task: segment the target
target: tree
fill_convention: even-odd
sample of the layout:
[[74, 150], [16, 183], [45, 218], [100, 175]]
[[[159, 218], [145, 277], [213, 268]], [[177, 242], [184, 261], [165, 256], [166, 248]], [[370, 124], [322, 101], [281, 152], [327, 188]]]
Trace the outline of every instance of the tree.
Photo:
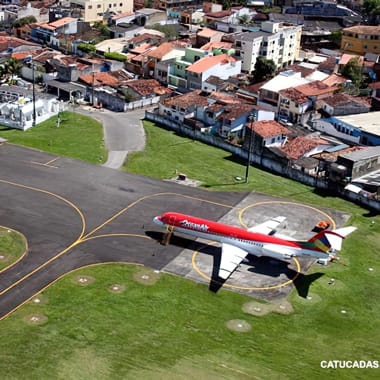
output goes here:
[[157, 30], [165, 34], [165, 37], [169, 39], [177, 39], [178, 37], [178, 33], [176, 29], [173, 26], [169, 25], [153, 24], [155, 25], [151, 26], [151, 29]]
[[355, 58], [350, 59], [348, 63], [342, 68], [341, 72], [343, 76], [351, 80], [353, 84], [357, 87], [359, 87], [362, 81], [362, 65], [359, 59], [359, 57], [355, 57]]
[[254, 69], [254, 79], [255, 83], [257, 83], [270, 78], [273, 76], [276, 70], [276, 66], [273, 60], [269, 59], [269, 60], [262, 56], [259, 56], [256, 61]]
[[27, 16], [19, 19], [16, 19], [13, 23], [13, 27], [17, 28], [18, 27], [22, 27], [22, 26], [38, 22], [34, 16]]
[[380, 0], [364, 0], [362, 10], [363, 8], [363, 13], [368, 17], [368, 21], [374, 23], [376, 23], [376, 19], [380, 16]]
[[238, 18], [240, 24], [244, 25], [248, 25], [250, 23], [251, 19], [251, 18], [248, 14], [244, 14]]

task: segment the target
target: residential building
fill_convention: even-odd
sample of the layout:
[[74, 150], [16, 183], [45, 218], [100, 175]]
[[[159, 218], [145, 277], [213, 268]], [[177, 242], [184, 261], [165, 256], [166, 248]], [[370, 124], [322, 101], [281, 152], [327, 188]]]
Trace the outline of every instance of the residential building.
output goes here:
[[148, 59], [149, 75], [160, 81], [162, 83], [167, 83], [167, 70], [158, 69], [157, 65], [159, 62], [171, 60], [175, 58], [179, 58], [185, 55], [185, 48], [180, 46], [173, 42], [164, 42], [157, 47], [150, 50], [146, 55]]
[[192, 89], [197, 89], [202, 88], [202, 84], [208, 77], [212, 76], [216, 76], [222, 79], [227, 79], [230, 77], [241, 73], [241, 61], [238, 60], [226, 54], [219, 55], [207, 57], [197, 61], [191, 65], [186, 69], [187, 75], [187, 88]]
[[199, 5], [200, 1], [198, 0], [159, 0], [159, 2], [158, 9], [165, 10], [180, 8], [187, 8], [196, 5], [200, 6]]
[[133, 0], [121, 0], [117, 1], [107, 0], [69, 0], [71, 8], [76, 10], [80, 12], [80, 16], [83, 21], [93, 23], [97, 21], [103, 21], [107, 14], [115, 13], [114, 14], [121, 13], [119, 14], [129, 13], [133, 13]]
[[341, 45], [341, 50], [351, 52], [361, 55], [368, 53], [380, 54], [380, 25], [375, 26], [361, 25], [357, 25], [342, 30]]
[[299, 54], [302, 26], [287, 26], [283, 24], [266, 21], [261, 24], [261, 30], [256, 32], [245, 32], [237, 34], [234, 38], [234, 47], [236, 50], [236, 56], [242, 60], [242, 72], [253, 72], [257, 57], [260, 56], [273, 60], [277, 67], [284, 67], [293, 63], [297, 59]]
[[54, 95], [39, 93], [38, 99], [33, 103], [33, 97], [32, 90], [18, 87], [16, 86], [0, 86], [0, 124], [12, 128], [26, 130], [32, 127], [34, 122], [33, 115], [35, 114], [36, 118], [35, 120], [36, 124], [40, 123], [59, 113], [60, 112], [59, 103]]
[[[366, 147], [366, 148], [350, 152], [345, 154], [339, 155], [336, 164], [344, 168], [345, 170], [345, 176], [349, 178], [351, 181], [363, 176], [371, 172], [376, 171], [380, 169], [380, 145], [375, 147]], [[377, 184], [378, 187], [378, 181]]]
[[256, 121], [252, 123], [248, 122], [246, 125], [244, 141], [243, 147], [248, 150], [250, 145], [251, 149], [251, 152], [255, 152], [257, 154], [262, 154], [265, 147], [280, 147], [284, 145], [287, 141], [288, 135], [290, 135], [290, 130], [273, 120], [264, 120], [260, 121]]
[[380, 112], [370, 112], [370, 113], [341, 116], [332, 116], [328, 118], [322, 118], [313, 122], [313, 128], [317, 130], [345, 141], [356, 144], [371, 146], [380, 145]]
[[257, 104], [266, 108], [274, 112], [277, 112], [278, 106], [279, 97], [279, 93], [281, 90], [293, 87], [296, 87], [303, 84], [309, 83], [309, 80], [303, 78], [300, 72], [295, 72], [291, 70], [280, 72], [280, 73], [260, 87], [258, 91], [258, 99]]
[[196, 47], [200, 47], [211, 42], [220, 42], [225, 33], [221, 32], [208, 28], [204, 28], [196, 33]]
[[56, 37], [60, 34], [67, 36], [76, 34], [78, 30], [77, 27], [77, 19], [69, 17], [65, 17], [50, 23], [36, 23], [32, 25], [31, 34], [31, 39], [36, 42], [49, 45], [56, 48], [59, 47], [59, 38]]
[[354, 97], [350, 95], [342, 93], [337, 93], [332, 96], [326, 98], [320, 101], [320, 109], [326, 114], [330, 116], [340, 116], [354, 114], [362, 113], [366, 113], [370, 112], [371, 108], [371, 104], [365, 99], [358, 97]]

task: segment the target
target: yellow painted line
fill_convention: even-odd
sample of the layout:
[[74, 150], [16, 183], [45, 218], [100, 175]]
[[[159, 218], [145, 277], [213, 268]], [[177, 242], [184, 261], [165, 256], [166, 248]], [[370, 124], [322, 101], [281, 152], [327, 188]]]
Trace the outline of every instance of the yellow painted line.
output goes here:
[[21, 235], [24, 241], [25, 246], [25, 250], [23, 254], [15, 261], [6, 267], [0, 270], [0, 274], [15, 265], [24, 258], [28, 250], [28, 242], [25, 236], [20, 232], [11, 228], [3, 226], [0, 226], [1, 227], [15, 232]]
[[76, 239], [76, 240], [67, 247], [51, 258], [30, 272], [28, 273], [0, 292], [0, 296], [4, 294], [37, 272], [41, 269], [45, 267], [53, 261], [60, 257], [68, 251], [75, 246], [80, 243], [80, 240], [83, 235], [85, 227], [85, 219], [83, 214], [80, 209], [71, 202], [63, 197], [59, 195], [49, 192], [49, 191], [36, 188], [0, 179], [0, 183], [3, 183], [22, 188], [38, 192], [52, 196], [64, 202], [75, 209], [78, 213], [81, 219], [82, 223], [82, 227], [80, 235]]
[[120, 233], [111, 233], [109, 234], [97, 235], [82, 239], [81, 239], [80, 243], [82, 243], [92, 240], [100, 238], [117, 237], [137, 237], [149, 240], [155, 240], [147, 236], [138, 234]]
[[33, 187], [5, 180], [0, 179], [0, 183], [2, 183], [34, 191], [49, 195], [54, 197], [64, 202], [73, 208], [79, 215], [81, 219], [82, 223], [82, 227], [81, 232], [77, 240], [81, 238], [83, 236], [85, 228], [86, 223], [85, 222], [85, 218], [83, 214], [79, 208], [74, 204], [70, 201], [62, 196], [59, 195], [46, 190], [40, 189]]
[[299, 275], [301, 270], [300, 264], [297, 258], [295, 257], [292, 258], [295, 263], [297, 268], [297, 272], [293, 278], [286, 281], [282, 283], [271, 286], [261, 287], [247, 287], [218, 282], [214, 280], [208, 275], [201, 271], [196, 264], [196, 258], [199, 251], [194, 251], [192, 258], [192, 265], [194, 270], [203, 278], [210, 282], [210, 281], [223, 286], [223, 287], [240, 290], [256, 291], [269, 290], [278, 289], [288, 285], [294, 282]]
[[189, 199], [198, 200], [207, 203], [217, 205], [224, 207], [233, 209], [234, 206], [222, 204], [220, 203], [211, 201], [196, 197], [194, 197], [178, 193], [165, 192], [163, 193], [157, 193], [144, 196], [138, 199], [112, 216], [88, 233], [82, 238], [85, 240], [99, 230], [133, 207], [145, 200], [157, 197], [166, 196], [177, 196]]
[[0, 321], [3, 320], [13, 313], [28, 302], [33, 298], [44, 291], [49, 287], [61, 279], [68, 275], [81, 270], [85, 268], [102, 265], [116, 264], [141, 266], [145, 266], [143, 264], [130, 262], [120, 262], [114, 261], [116, 262], [109, 262], [97, 263], [85, 265], [79, 268], [74, 269], [60, 276], [59, 277], [48, 284], [40, 290], [27, 299], [12, 310], [0, 318]]
[[332, 229], [336, 229], [336, 224], [333, 218], [325, 212], [318, 209], [318, 208], [304, 204], [295, 202], [281, 201], [263, 201], [265, 202], [260, 202], [249, 205], [239, 211], [238, 217], [241, 224], [243, 227], [248, 228], [246, 224], [244, 222], [242, 217], [244, 213], [245, 212], [250, 208], [256, 207], [261, 205], [270, 204], [281, 204], [294, 205], [310, 209], [317, 212], [317, 213], [321, 214], [330, 220], [332, 227]]

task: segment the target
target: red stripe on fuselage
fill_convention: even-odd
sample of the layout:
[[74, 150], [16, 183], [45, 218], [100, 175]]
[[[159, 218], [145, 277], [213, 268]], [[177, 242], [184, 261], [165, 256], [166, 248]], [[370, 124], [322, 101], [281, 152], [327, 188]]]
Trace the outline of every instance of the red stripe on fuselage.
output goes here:
[[301, 248], [300, 244], [294, 241], [289, 241], [273, 236], [248, 231], [244, 229], [216, 222], [179, 213], [171, 212], [167, 212], [161, 216], [161, 221], [165, 224], [193, 231], [197, 231], [203, 233], [215, 234], [244, 240], [248, 240], [263, 243], [277, 244], [290, 247]]

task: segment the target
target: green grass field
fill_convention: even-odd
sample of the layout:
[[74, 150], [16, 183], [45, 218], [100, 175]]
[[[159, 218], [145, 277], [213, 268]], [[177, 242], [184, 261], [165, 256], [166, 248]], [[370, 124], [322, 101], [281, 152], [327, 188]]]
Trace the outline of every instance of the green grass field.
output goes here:
[[17, 130], [2, 126], [0, 126], [0, 136], [12, 143], [29, 147], [53, 153], [59, 155], [73, 158], [97, 164], [101, 164], [105, 162], [107, 157], [107, 153], [104, 147], [103, 132], [101, 124], [96, 120], [78, 113], [66, 112], [62, 112], [60, 126], [58, 129], [56, 122], [58, 117], [53, 117], [26, 131]]
[[0, 226], [0, 271], [14, 262], [20, 258], [26, 249], [25, 243], [25, 238], [19, 233], [13, 230]]
[[[378, 254], [380, 238], [380, 217], [371, 215], [367, 210], [338, 198], [315, 194], [314, 189], [251, 167], [249, 184], [234, 184], [234, 176], [244, 176], [245, 167], [232, 160], [228, 153], [180, 137], [146, 122], [148, 143], [146, 152], [130, 155], [126, 169], [132, 172], [162, 178], [174, 177], [176, 169], [187, 174], [190, 178], [203, 180], [205, 186], [214, 190], [254, 190], [326, 207], [335, 208], [353, 214], [349, 223], [359, 227], [344, 243], [341, 263], [333, 263], [326, 267], [314, 265], [308, 274], [325, 273], [309, 287], [311, 299], [300, 298], [295, 290], [288, 298], [294, 310], [288, 315], [273, 313], [258, 317], [242, 312], [242, 306], [253, 299], [224, 290], [214, 294], [204, 285], [163, 273], [155, 284], [147, 285], [138, 280], [144, 268], [115, 264], [85, 268], [66, 276], [42, 293], [39, 303], [29, 302], [0, 323], [0, 372], [3, 379], [294, 379], [379, 379], [379, 369], [320, 369], [320, 360], [380, 360], [380, 325], [379, 318], [380, 270]], [[245, 333], [228, 330], [225, 323], [231, 320], [243, 320], [250, 324], [251, 330]], [[77, 285], [78, 275], [89, 276], [95, 281], [86, 286]], [[110, 287], [115, 284], [125, 288], [121, 293], [111, 292]], [[31, 321], [30, 316], [41, 318], [42, 324]], [[335, 279], [334, 285], [327, 284], [331, 278]]]

